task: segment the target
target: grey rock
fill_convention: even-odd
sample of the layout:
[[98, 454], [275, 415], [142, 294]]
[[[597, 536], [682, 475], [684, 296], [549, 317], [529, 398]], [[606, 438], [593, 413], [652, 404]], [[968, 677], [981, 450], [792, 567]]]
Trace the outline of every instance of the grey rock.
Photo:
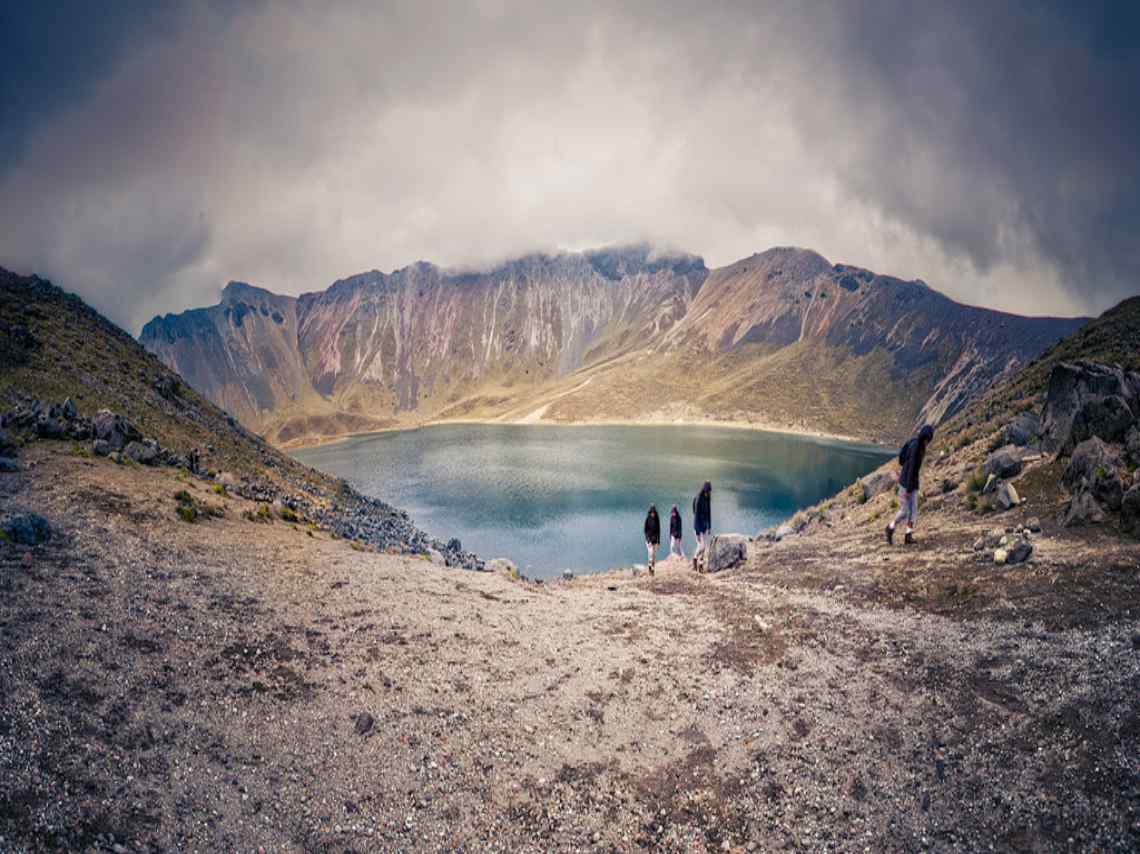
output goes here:
[[1006, 563], [1011, 565], [1025, 562], [1032, 555], [1034, 548], [1031, 543], [1023, 539], [1015, 544], [1009, 549], [1006, 560]]
[[0, 524], [0, 528], [8, 540], [15, 543], [32, 546], [41, 544], [50, 540], [53, 532], [48, 521], [40, 515], [35, 513], [18, 513], [6, 516]]
[[1084, 403], [1074, 418], [1071, 433], [1071, 440], [1073, 445], [1092, 437], [1098, 437], [1110, 442], [1121, 442], [1134, 421], [1134, 410], [1118, 395], [1110, 395], [1100, 399], [1091, 400]]
[[137, 441], [130, 441], [123, 450], [123, 454], [128, 458], [137, 463], [144, 465], [154, 465], [158, 462], [159, 456], [159, 449], [156, 443], [151, 440], [141, 442]]
[[1121, 504], [1121, 528], [1123, 532], [1133, 537], [1140, 538], [1140, 485], [1134, 485], [1124, 494]]
[[95, 437], [107, 441], [113, 450], [123, 450], [131, 441], [142, 441], [142, 434], [124, 417], [105, 409], [99, 411], [92, 419], [92, 429]]
[[863, 500], [867, 501], [876, 496], [892, 489], [898, 483], [895, 475], [888, 471], [880, 471], [868, 475], [860, 479], [860, 483], [862, 490]]
[[[1134, 414], [1140, 403], [1140, 374], [1123, 370], [1119, 367], [1084, 361], [1059, 363], [1051, 371], [1041, 425], [1044, 450], [1065, 454], [1086, 439], [1099, 435], [1098, 431], [1113, 432], [1119, 430], [1125, 407]], [[1107, 397], [1117, 400], [1105, 403]]]
[[361, 712], [355, 716], [354, 729], [357, 735], [364, 736], [371, 732], [374, 727], [375, 719], [369, 712]]
[[66, 420], [75, 420], [78, 416], [78, 411], [72, 399], [68, 396], [64, 401], [61, 407], [61, 416]]
[[0, 473], [14, 473], [19, 471], [20, 467], [18, 462], [15, 458], [4, 456], [0, 456]]
[[786, 522], [774, 528], [768, 530], [765, 534], [766, 539], [771, 542], [778, 542], [787, 537], [797, 533], [796, 527]]
[[1062, 479], [1063, 484], [1074, 493], [1082, 480], [1091, 483], [1098, 475], [1098, 471], [1115, 472], [1119, 465], [1119, 458], [1115, 451], [1099, 438], [1093, 437], [1082, 442], [1073, 450], [1071, 458]]
[[1062, 517], [1062, 526], [1071, 527], [1102, 523], [1105, 518], [1103, 510], [1088, 488], [1081, 488], [1074, 495]]
[[984, 537], [980, 537], [974, 542], [973, 547], [973, 551], [982, 551], [986, 546], [986, 541]]
[[1021, 472], [1023, 465], [1021, 457], [1014, 446], [1010, 445], [995, 451], [989, 455], [983, 465], [983, 471], [992, 474], [1001, 479], [1008, 479], [1014, 477]]
[[509, 559], [505, 558], [496, 558], [487, 562], [487, 570], [494, 572], [498, 572], [513, 576], [518, 572], [517, 565]]
[[6, 429], [0, 427], [0, 455], [8, 456], [12, 456], [17, 452], [18, 448], [14, 439]]
[[1020, 498], [1016, 490], [1012, 484], [1008, 483], [1003, 483], [997, 490], [995, 501], [998, 507], [1003, 511], [1008, 510], [1020, 504]]
[[716, 534], [711, 538], [707, 560], [707, 571], [711, 573], [729, 569], [744, 561], [748, 554], [748, 538], [739, 534]]
[[1035, 533], [1040, 533], [1041, 529], [1040, 521], [1038, 517], [1029, 517], [1024, 524], [1023, 528]]
[[457, 538], [451, 538], [447, 543], [445, 550], [449, 552], [458, 552], [462, 551], [462, 546], [461, 541]]
[[1134, 465], [1140, 466], [1140, 427], [1132, 426], [1124, 438], [1125, 452], [1130, 462]]
[[571, 570], [567, 569], [562, 571], [562, 576], [563, 580], [570, 581], [574, 579], [574, 574]]
[[104, 439], [95, 439], [92, 444], [92, 453], [96, 456], [104, 457], [110, 454], [112, 450], [110, 443]]
[[67, 434], [67, 427], [62, 421], [45, 413], [41, 413], [37, 419], [35, 430], [38, 437], [48, 439], [59, 439], [64, 438]]
[[1002, 437], [1005, 443], [1020, 447], [1027, 447], [1035, 444], [1039, 439], [1041, 424], [1040, 418], [1036, 414], [1030, 413], [1024, 413], [1017, 416], [1002, 429]]

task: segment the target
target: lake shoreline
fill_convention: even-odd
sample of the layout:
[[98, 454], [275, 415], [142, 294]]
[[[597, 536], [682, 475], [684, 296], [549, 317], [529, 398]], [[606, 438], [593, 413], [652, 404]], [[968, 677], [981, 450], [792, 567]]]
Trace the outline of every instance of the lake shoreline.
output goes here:
[[529, 421], [521, 419], [471, 418], [431, 419], [421, 422], [364, 431], [355, 431], [328, 437], [308, 438], [281, 444], [278, 448], [289, 452], [327, 446], [350, 439], [366, 436], [411, 431], [438, 426], [459, 425], [476, 425], [562, 427], [636, 426], [653, 427], [710, 427], [776, 434], [803, 438], [834, 441], [886, 451], [893, 449], [893, 445], [862, 437], [822, 431], [773, 426], [751, 422], [727, 421], [712, 419], [603, 419], [580, 421]]

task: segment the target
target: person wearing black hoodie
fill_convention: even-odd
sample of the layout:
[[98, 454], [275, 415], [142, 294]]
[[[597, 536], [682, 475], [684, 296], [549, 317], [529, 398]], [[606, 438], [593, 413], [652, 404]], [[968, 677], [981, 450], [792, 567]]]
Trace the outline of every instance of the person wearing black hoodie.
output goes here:
[[697, 541], [697, 546], [693, 560], [693, 571], [699, 571], [698, 556], [702, 559], [703, 565], [707, 570], [708, 553], [707, 555], [708, 543], [711, 532], [711, 483], [707, 481], [703, 484], [701, 491], [693, 500], [694, 525]]
[[899, 490], [898, 497], [900, 508], [895, 518], [888, 524], [885, 533], [888, 544], [893, 544], [893, 537], [896, 525], [906, 518], [907, 524], [904, 543], [908, 545], [913, 543], [913, 532], [918, 516], [918, 499], [920, 483], [920, 472], [927, 448], [934, 435], [934, 428], [930, 425], [924, 425], [916, 436], [911, 438], [900, 450], [898, 459], [901, 467], [899, 478]]
[[670, 517], [670, 555], [676, 555], [683, 560], [685, 557], [683, 547], [683, 533], [682, 520], [677, 506], [673, 505]]
[[660, 543], [660, 520], [655, 505], [651, 504], [644, 524], [644, 532], [648, 555], [648, 571], [652, 575], [654, 571], [656, 551]]

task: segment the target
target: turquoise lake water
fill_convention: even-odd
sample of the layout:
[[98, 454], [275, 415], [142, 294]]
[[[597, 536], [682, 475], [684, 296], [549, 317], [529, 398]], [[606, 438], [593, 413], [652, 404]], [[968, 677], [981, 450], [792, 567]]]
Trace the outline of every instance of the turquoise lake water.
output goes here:
[[832, 494], [880, 465], [891, 453], [872, 446], [740, 429], [680, 426], [467, 425], [463, 424], [367, 435], [293, 452], [300, 461], [347, 480], [361, 491], [407, 510], [419, 526], [439, 539], [458, 537], [464, 546], [484, 558], [509, 557], [530, 577], [553, 577], [564, 569], [585, 572], [645, 562], [642, 526], [649, 503], [655, 503], [662, 518], [662, 539], [667, 543], [669, 510], [674, 503], [681, 509], [688, 556], [694, 548], [691, 501], [705, 479], [713, 483], [713, 531], [753, 535]]

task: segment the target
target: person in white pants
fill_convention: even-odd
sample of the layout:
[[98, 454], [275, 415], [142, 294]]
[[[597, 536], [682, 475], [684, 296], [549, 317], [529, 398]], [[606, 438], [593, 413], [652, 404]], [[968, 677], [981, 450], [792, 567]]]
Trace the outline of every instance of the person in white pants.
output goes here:
[[683, 533], [682, 520], [677, 506], [673, 505], [670, 518], [670, 555], [675, 555], [679, 557], [683, 560], [685, 556], [683, 548]]

